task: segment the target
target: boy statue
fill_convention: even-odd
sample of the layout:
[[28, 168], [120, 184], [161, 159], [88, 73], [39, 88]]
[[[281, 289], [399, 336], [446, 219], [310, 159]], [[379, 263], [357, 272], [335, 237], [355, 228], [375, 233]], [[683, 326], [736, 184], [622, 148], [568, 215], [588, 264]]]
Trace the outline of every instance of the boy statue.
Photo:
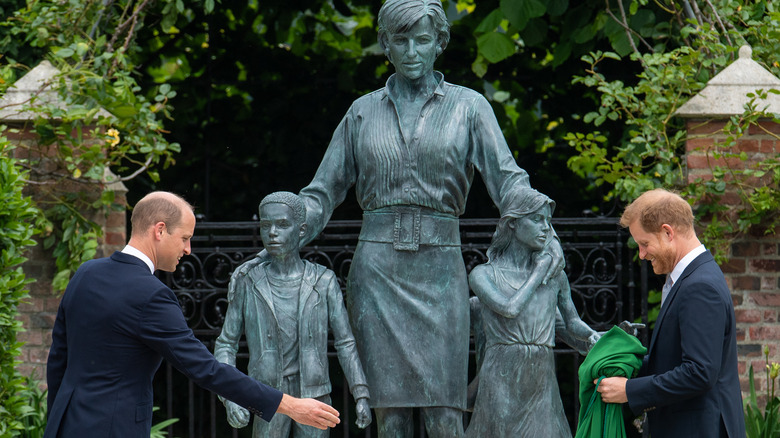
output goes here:
[[[261, 239], [269, 257], [263, 263], [243, 264], [234, 272], [229, 283], [227, 312], [222, 331], [216, 342], [214, 354], [218, 361], [235, 366], [239, 340], [245, 334], [249, 352], [248, 374], [257, 380], [295, 396], [311, 397], [330, 404], [331, 383], [329, 379], [327, 351], [329, 325], [333, 335], [338, 358], [357, 404], [357, 426], [366, 428], [372, 421], [369, 405], [369, 390], [343, 302], [342, 293], [334, 273], [324, 267], [301, 259], [299, 252], [300, 241], [306, 230], [306, 208], [300, 197], [290, 192], [274, 192], [263, 199], [259, 206]], [[253, 438], [267, 438], [305, 437], [327, 437], [330, 432], [292, 422], [287, 416], [274, 416], [270, 422], [254, 421]], [[249, 423], [249, 411], [227, 400], [222, 400], [226, 408], [229, 424], [237, 429]]]

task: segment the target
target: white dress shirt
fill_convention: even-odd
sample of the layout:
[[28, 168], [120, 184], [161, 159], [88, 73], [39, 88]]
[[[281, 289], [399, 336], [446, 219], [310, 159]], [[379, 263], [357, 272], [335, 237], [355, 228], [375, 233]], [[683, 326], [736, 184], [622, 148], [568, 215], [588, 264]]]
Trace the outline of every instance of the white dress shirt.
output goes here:
[[155, 269], [154, 265], [151, 259], [145, 254], [136, 248], [129, 245], [126, 245], [121, 252], [130, 255], [134, 256], [140, 259], [145, 262], [145, 263], [149, 268], [152, 274], [154, 273]]

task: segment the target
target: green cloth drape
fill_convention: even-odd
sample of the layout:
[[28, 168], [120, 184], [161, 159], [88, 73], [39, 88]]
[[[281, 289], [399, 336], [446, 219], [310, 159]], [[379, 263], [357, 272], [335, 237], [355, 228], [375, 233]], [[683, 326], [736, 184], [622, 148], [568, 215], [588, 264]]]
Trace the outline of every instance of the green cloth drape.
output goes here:
[[578, 370], [580, 387], [579, 398], [581, 407], [575, 438], [625, 438], [626, 434], [622, 411], [622, 404], [609, 404], [602, 402], [600, 395], [596, 391], [597, 386], [593, 381], [605, 377], [623, 376], [629, 378], [635, 376], [641, 366], [643, 358], [647, 350], [636, 337], [628, 334], [623, 330], [616, 326], [603, 335], [590, 351]]

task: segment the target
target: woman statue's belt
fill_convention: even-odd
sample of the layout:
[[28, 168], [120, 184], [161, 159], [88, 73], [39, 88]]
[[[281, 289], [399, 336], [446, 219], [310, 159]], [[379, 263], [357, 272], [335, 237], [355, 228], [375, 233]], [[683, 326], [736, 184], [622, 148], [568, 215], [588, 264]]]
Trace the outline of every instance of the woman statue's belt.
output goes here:
[[445, 215], [431, 210], [412, 206], [395, 206], [364, 212], [362, 226], [359, 238], [362, 241], [384, 243], [392, 243], [395, 250], [402, 251], [418, 251], [420, 245], [435, 246], [460, 246], [459, 222], [457, 217]]

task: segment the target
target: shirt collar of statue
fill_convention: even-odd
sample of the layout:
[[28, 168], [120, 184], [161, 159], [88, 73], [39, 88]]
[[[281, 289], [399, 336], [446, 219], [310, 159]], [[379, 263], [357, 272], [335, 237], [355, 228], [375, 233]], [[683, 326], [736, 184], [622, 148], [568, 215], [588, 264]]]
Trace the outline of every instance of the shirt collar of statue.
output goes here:
[[[388, 79], [385, 87], [383, 91], [383, 99], [390, 97], [391, 100], [395, 101], [395, 95], [394, 90], [396, 79], [396, 73], [393, 73]], [[442, 96], [445, 94], [444, 90], [444, 86], [443, 73], [436, 71], [433, 72], [437, 85], [433, 94], [435, 95]]]

